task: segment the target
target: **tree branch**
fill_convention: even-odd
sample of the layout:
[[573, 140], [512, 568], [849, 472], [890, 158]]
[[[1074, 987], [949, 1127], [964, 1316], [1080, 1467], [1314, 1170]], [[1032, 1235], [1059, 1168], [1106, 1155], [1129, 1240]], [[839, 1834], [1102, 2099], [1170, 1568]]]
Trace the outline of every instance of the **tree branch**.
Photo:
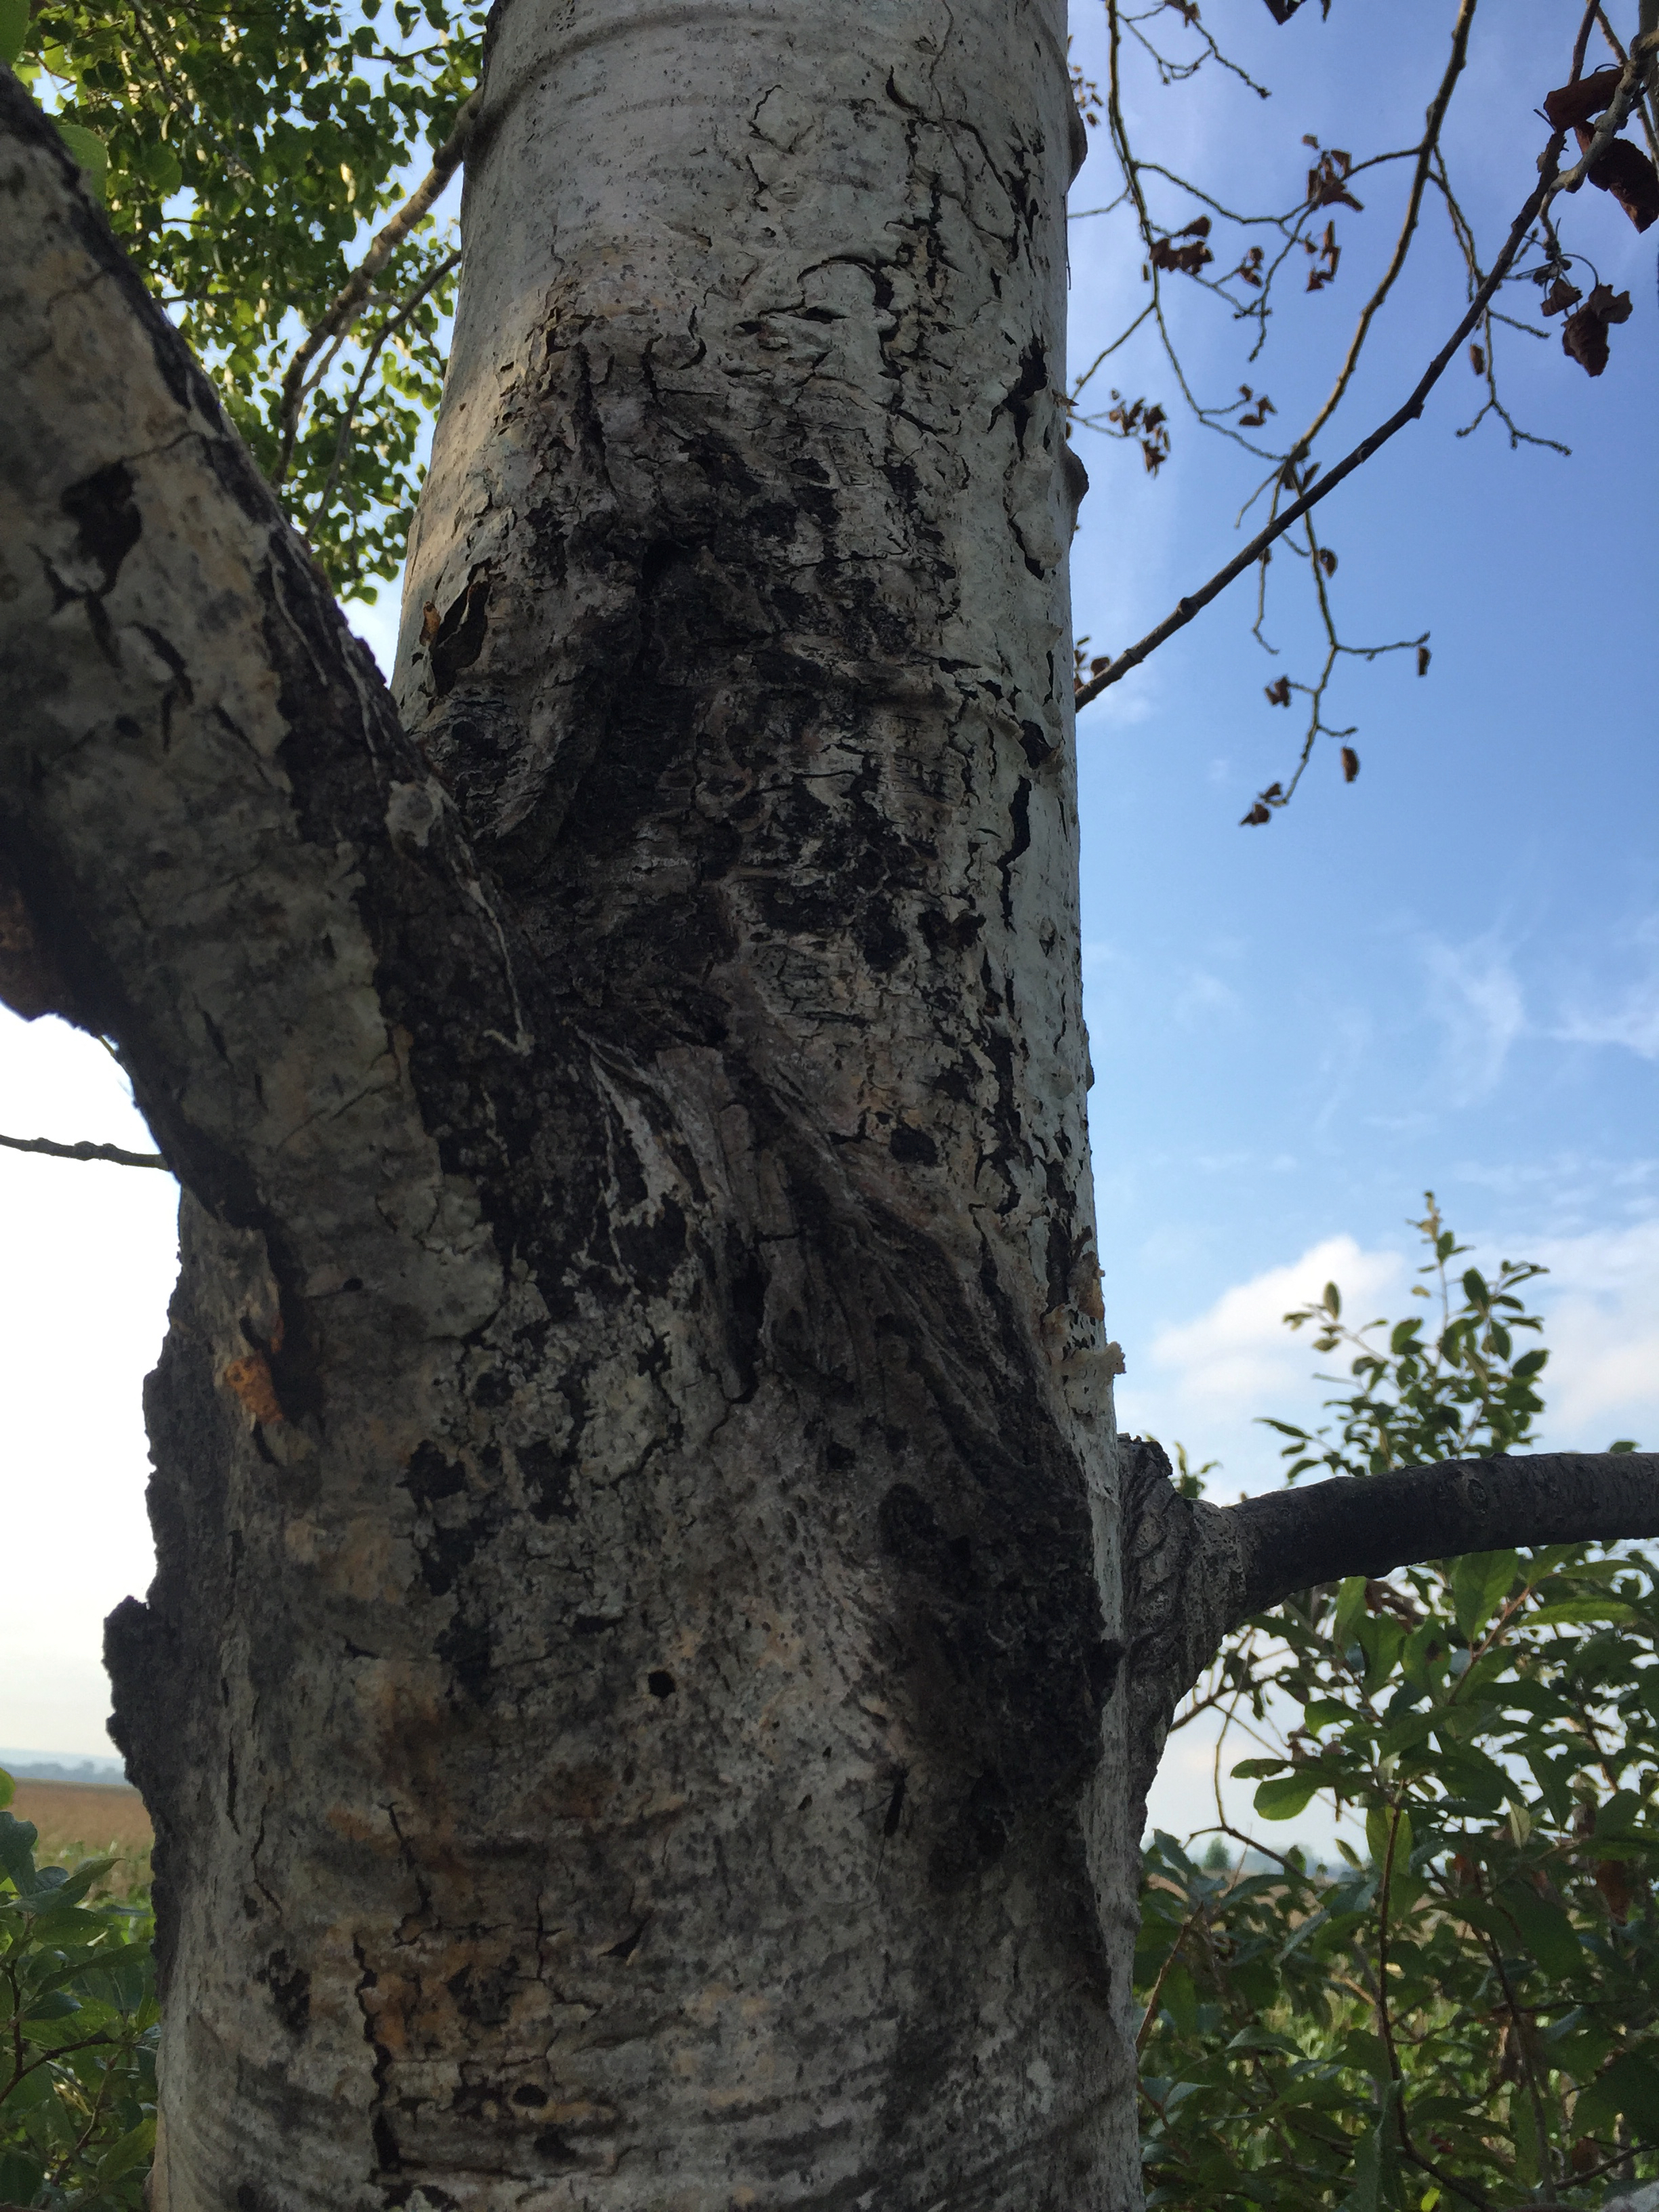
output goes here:
[[1560, 192], [1577, 192], [1626, 121], [1655, 58], [1655, 33], [1645, 31], [1633, 42], [1618, 92], [1577, 165], [1563, 174], [1558, 169], [1566, 134], [1554, 132], [1539, 161], [1540, 180], [1522, 207], [1488, 276], [1478, 288], [1461, 319], [1402, 405], [1281, 512], [1199, 589], [1181, 599], [1169, 616], [1075, 692], [1074, 707], [1079, 712], [1191, 621], [1304, 514], [1367, 461], [1406, 424], [1419, 417], [1430, 392], [1481, 319], [1527, 240], [1534, 222]]
[[365, 256], [294, 356], [283, 377], [279, 416], [281, 441], [270, 482], [280, 486], [291, 464], [311, 364], [330, 340], [343, 334], [367, 302], [374, 281], [435, 203], [464, 158], [481, 112], [482, 88], [463, 103], [447, 140], [434, 154], [431, 170], [403, 206], [377, 234]]
[[1355, 1574], [1379, 1577], [1402, 1565], [1513, 1546], [1524, 1547], [1659, 1536], [1659, 1453], [1542, 1454], [1449, 1462], [1362, 1479], [1343, 1478], [1248, 1499], [1220, 1514], [1237, 1555], [1237, 1585], [1229, 1603], [1230, 1627], [1279, 1603], [1297, 1590]]
[[161, 1153], [137, 1153], [112, 1146], [82, 1140], [69, 1145], [44, 1138], [25, 1139], [0, 1134], [0, 1146], [23, 1152], [84, 1162], [103, 1161], [131, 1167], [167, 1170], [167, 1162]]
[[1379, 1577], [1405, 1564], [1499, 1548], [1659, 1537], [1659, 1454], [1544, 1454], [1454, 1462], [1364, 1479], [1343, 1478], [1273, 1492], [1224, 1509], [1182, 1496], [1172, 1481], [1168, 1459], [1156, 1442], [1123, 1440], [1126, 1602], [1130, 1737], [1137, 1763], [1131, 1777], [1131, 1796], [1142, 1806], [1179, 1700], [1206, 1669], [1228, 1634], [1297, 1591], [1354, 1574]]
[[0, 535], [8, 568], [0, 614], [0, 995], [29, 1019], [52, 1011], [118, 1042], [139, 1107], [180, 1183], [221, 1217], [282, 1232], [297, 1278], [327, 1268], [362, 1283], [362, 1313], [380, 1296], [473, 1313], [495, 1293], [494, 1264], [428, 1133], [406, 1038], [454, 1030], [457, 969], [469, 979], [459, 1018], [481, 1064], [516, 1066], [516, 988], [495, 914], [453, 809], [400, 725], [389, 692], [171, 323], [138, 283], [50, 122], [9, 72], [0, 67], [0, 250], [8, 298], [0, 325]]

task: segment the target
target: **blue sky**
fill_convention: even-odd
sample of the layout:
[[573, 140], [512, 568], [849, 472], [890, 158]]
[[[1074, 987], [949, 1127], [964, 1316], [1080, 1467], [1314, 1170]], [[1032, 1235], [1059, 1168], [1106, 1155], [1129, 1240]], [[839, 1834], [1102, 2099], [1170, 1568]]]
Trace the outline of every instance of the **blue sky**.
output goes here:
[[[1415, 425], [1320, 510], [1343, 632], [1358, 643], [1433, 633], [1426, 678], [1403, 655], [1344, 673], [1330, 719], [1358, 724], [1359, 780], [1344, 786], [1331, 748], [1317, 757], [1291, 808], [1263, 830], [1237, 826], [1255, 792], [1292, 765], [1300, 723], [1262, 697], [1274, 676], [1306, 673], [1313, 643], [1288, 559], [1275, 565], [1274, 660], [1249, 637], [1249, 585], [1242, 584], [1081, 720], [1085, 966], [1097, 1081], [1092, 1115], [1109, 1327], [1126, 1349], [1121, 1420], [1224, 1462], [1218, 1496], [1275, 1480], [1274, 1446], [1252, 1416], [1312, 1408], [1314, 1357], [1279, 1317], [1334, 1273], [1365, 1312], [1405, 1311], [1414, 1217], [1431, 1185], [1455, 1229], [1489, 1255], [1543, 1259], [1553, 1351], [1548, 1442], [1597, 1449], [1619, 1435], [1659, 1442], [1659, 726], [1651, 678], [1659, 550], [1654, 248], [1605, 196], [1586, 191], [1564, 216], [1565, 237], [1635, 304], [1595, 382], [1547, 340], [1510, 333], [1500, 361], [1516, 421], [1574, 449], [1511, 451], [1496, 423], [1459, 441], [1480, 388], [1459, 361]], [[137, 1384], [158, 1344], [173, 1255], [165, 1178], [0, 1157], [9, 1264], [2, 1284], [9, 1604], [0, 1625], [0, 1741], [68, 1753], [104, 1749], [97, 1621], [149, 1575]], [[1234, 204], [1290, 204], [1307, 165], [1304, 132], [1358, 154], [1412, 142], [1453, 10], [1312, 6], [1280, 30], [1258, 0], [1206, 0], [1206, 19], [1274, 93], [1267, 102], [1212, 70], [1176, 91], [1131, 96], [1141, 137]], [[1079, 437], [1093, 482], [1073, 555], [1076, 623], [1102, 647], [1137, 637], [1226, 556], [1257, 466], [1172, 410], [1174, 455], [1154, 482], [1132, 447]], [[1550, 0], [1489, 0], [1451, 135], [1454, 178], [1488, 251], [1528, 187], [1542, 132], [1530, 109], [1564, 75], [1571, 11]], [[1249, 380], [1295, 422], [1323, 390], [1397, 216], [1403, 173], [1367, 178], [1363, 214], [1336, 210], [1344, 260], [1333, 287], [1291, 297], [1261, 362], [1242, 366], [1237, 332], [1194, 288], [1170, 280], [1192, 379], [1209, 396]], [[56, 1025], [0, 1019], [0, 1130], [143, 1141], [106, 1054]], [[1421, 248], [1384, 313], [1328, 458], [1397, 404], [1461, 311], [1462, 283], [1431, 207]], [[1140, 304], [1139, 259], [1108, 221], [1073, 224], [1071, 358], [1084, 363]], [[1169, 372], [1132, 340], [1111, 377], [1129, 396], [1172, 399]], [[1173, 1759], [1158, 1817], [1200, 1820], [1202, 1754]], [[1103, 77], [1103, 13], [1076, 0], [1074, 55]], [[1110, 196], [1100, 133], [1073, 205]], [[393, 604], [359, 620], [385, 651]]]

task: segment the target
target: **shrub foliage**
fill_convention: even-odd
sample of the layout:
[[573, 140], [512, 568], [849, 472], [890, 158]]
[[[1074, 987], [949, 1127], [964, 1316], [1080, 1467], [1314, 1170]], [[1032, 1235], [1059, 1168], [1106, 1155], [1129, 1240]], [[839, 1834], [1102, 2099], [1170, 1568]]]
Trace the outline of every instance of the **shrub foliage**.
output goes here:
[[[87, 1858], [72, 1866], [38, 1865], [36, 1827], [0, 1810], [0, 2201], [68, 2212], [140, 2212], [155, 2142], [156, 2007], [149, 1905], [93, 1893], [116, 1863], [109, 1857]], [[12, 1778], [0, 1774], [0, 1808], [12, 1801]]]
[[[1236, 1636], [1183, 1717], [1224, 1715], [1217, 1769], [1246, 1732], [1256, 1743], [1230, 1771], [1253, 1782], [1259, 1820], [1285, 1823], [1319, 1800], [1353, 1833], [1334, 1871], [1231, 1830], [1220, 1812], [1207, 1854], [1158, 1832], [1146, 1856], [1139, 1953], [1145, 2149], [1151, 2207], [1407, 2208], [1596, 2203], [1659, 2166], [1659, 1938], [1651, 1886], [1659, 1846], [1654, 1796], [1659, 1776], [1659, 1576], [1640, 1552], [1559, 1546], [1535, 1552], [1506, 1550], [1310, 1589]], [[1364, 1477], [1389, 1468], [1533, 1446], [1546, 1352], [1522, 1291], [1541, 1269], [1505, 1262], [1491, 1281], [1471, 1267], [1429, 1200], [1425, 1314], [1351, 1328], [1336, 1286], [1286, 1321], [1352, 1356], [1328, 1426], [1312, 1431], [1280, 1421], [1292, 1481], [1311, 1470]]]

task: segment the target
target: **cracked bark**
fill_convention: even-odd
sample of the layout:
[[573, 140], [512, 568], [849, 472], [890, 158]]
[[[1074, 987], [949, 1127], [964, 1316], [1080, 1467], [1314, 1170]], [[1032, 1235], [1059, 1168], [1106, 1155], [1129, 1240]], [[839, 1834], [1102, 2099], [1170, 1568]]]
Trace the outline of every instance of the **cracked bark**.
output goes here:
[[1116, 1452], [1086, 1158], [1065, 544], [1079, 489], [1060, 434], [1066, 185], [1079, 132], [1052, 0], [890, 0], [845, 10], [512, 1], [497, 13], [465, 200], [468, 269], [391, 698], [28, 100], [3, 76], [0, 477], [0, 990], [114, 1037], [185, 1198], [172, 1328], [149, 1395], [158, 1577], [109, 1623], [119, 1739], [155, 1818], [165, 2010], [157, 2212], [834, 2205], [1129, 2210], [1138, 2201], [1131, 1996], [1138, 1775], [1170, 1679], [1158, 1637], [1191, 1665], [1214, 1607], [1145, 1455]]

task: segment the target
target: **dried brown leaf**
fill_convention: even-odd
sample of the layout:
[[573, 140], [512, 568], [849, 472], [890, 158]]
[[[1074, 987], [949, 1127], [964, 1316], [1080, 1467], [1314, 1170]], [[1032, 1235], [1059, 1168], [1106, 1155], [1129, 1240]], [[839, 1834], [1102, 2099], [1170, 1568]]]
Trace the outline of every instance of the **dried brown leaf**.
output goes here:
[[1618, 66], [1610, 65], [1593, 73], [1590, 76], [1550, 92], [1542, 103], [1544, 112], [1553, 129], [1562, 131], [1584, 124], [1607, 107], [1616, 94], [1623, 73]]
[[1659, 176], [1650, 156], [1629, 141], [1616, 138], [1588, 172], [1589, 183], [1607, 192], [1618, 202], [1638, 232], [1644, 232], [1659, 219]]
[[1608, 327], [1628, 319], [1632, 309], [1629, 293], [1614, 294], [1607, 285], [1597, 284], [1584, 304], [1569, 319], [1562, 332], [1563, 351], [1580, 362], [1592, 378], [1602, 374], [1609, 357]]
[[1269, 703], [1280, 707], [1288, 708], [1291, 703], [1291, 684], [1287, 676], [1281, 675], [1274, 683], [1264, 688], [1264, 694]]
[[1341, 749], [1340, 757], [1345, 782], [1351, 783], [1355, 781], [1359, 772], [1360, 764], [1358, 754], [1351, 746], [1344, 745]]

